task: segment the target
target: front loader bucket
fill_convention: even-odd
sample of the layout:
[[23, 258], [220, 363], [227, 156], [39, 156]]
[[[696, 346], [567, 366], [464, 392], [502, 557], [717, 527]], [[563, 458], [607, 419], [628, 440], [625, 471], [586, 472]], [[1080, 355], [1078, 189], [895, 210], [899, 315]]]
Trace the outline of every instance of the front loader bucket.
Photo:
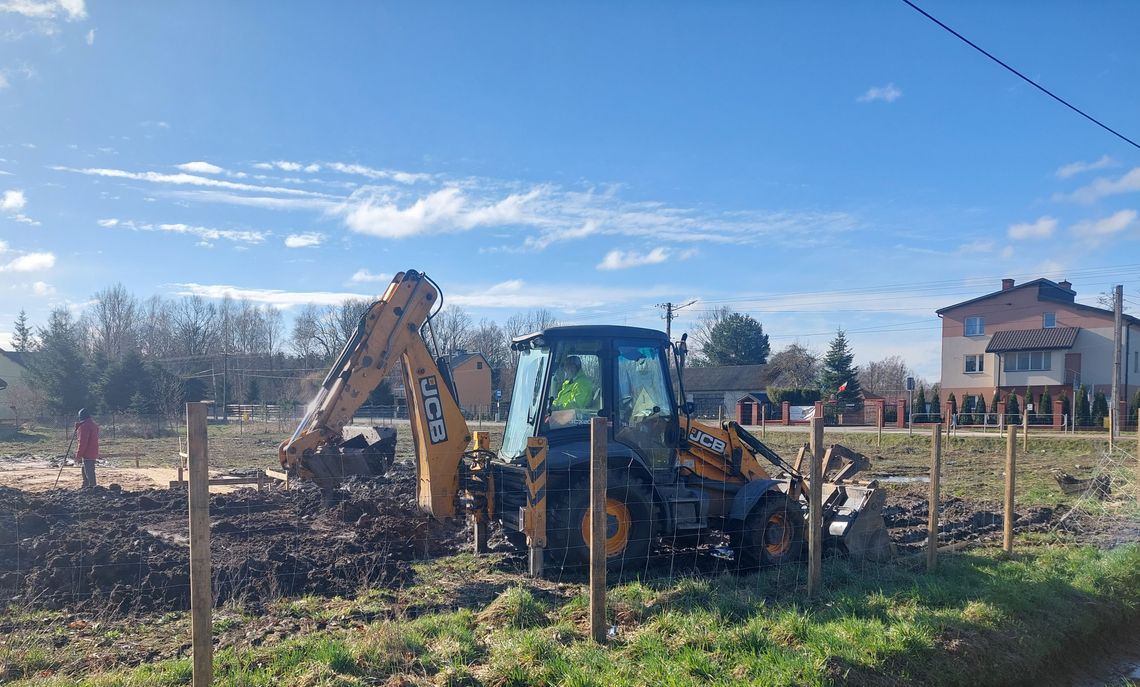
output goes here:
[[348, 426], [342, 430], [342, 441], [338, 444], [326, 444], [316, 452], [302, 459], [302, 467], [311, 473], [313, 481], [319, 485], [328, 498], [345, 478], [354, 476], [375, 477], [384, 475], [394, 462], [396, 442], [396, 431], [389, 427], [362, 427]]
[[888, 560], [894, 556], [894, 545], [890, 539], [882, 513], [886, 493], [879, 488], [875, 482], [864, 485], [848, 484], [834, 485], [843, 495], [831, 518], [825, 525], [826, 532], [837, 539], [843, 549], [852, 559], [879, 562]]

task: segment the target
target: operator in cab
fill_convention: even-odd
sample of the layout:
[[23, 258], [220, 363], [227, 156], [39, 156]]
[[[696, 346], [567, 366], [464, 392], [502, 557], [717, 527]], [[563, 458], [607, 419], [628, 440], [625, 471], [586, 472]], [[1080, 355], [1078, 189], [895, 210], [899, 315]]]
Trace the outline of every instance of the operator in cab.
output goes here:
[[594, 381], [582, 369], [581, 359], [577, 356], [571, 355], [566, 358], [564, 364], [566, 377], [552, 403], [554, 410], [589, 409], [593, 403], [596, 387]]

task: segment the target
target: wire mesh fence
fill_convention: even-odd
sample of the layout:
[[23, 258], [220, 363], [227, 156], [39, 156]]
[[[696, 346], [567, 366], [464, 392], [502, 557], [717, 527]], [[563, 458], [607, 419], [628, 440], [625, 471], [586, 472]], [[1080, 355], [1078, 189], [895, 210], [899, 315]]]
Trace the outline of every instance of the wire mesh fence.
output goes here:
[[[419, 511], [410, 439], [401, 439], [396, 466], [382, 479], [348, 481], [330, 505], [316, 486], [269, 481], [265, 489], [217, 486], [210, 498], [212, 593], [223, 644], [253, 655], [255, 643], [281, 631], [282, 617], [316, 622], [305, 608], [311, 603], [326, 609], [333, 599], [360, 599], [340, 622], [461, 607], [482, 608], [509, 583], [536, 589], [584, 589], [589, 581], [589, 471], [581, 467], [547, 465], [543, 581], [527, 578], [526, 535], [520, 531], [530, 477], [523, 462], [504, 462], [494, 494], [495, 512], [487, 563], [466, 562], [474, 541], [464, 518], [442, 523]], [[128, 482], [110, 470], [135, 470], [128, 446], [139, 452], [138, 468], [172, 468], [185, 448], [183, 427], [158, 437], [131, 436], [130, 422], [117, 421], [118, 432], [104, 439], [105, 460], [96, 489], [0, 487], [0, 590], [8, 614], [55, 613], [66, 637], [103, 637], [94, 627], [117, 627], [183, 613], [189, 605], [187, 493], [163, 480]], [[715, 478], [697, 466], [676, 465], [674, 446], [639, 452], [628, 450], [629, 437], [615, 435], [610, 445], [605, 491], [607, 574], [610, 587], [635, 582], [660, 589], [685, 590], [692, 580], [715, 580], [718, 589], [734, 588], [752, 597], [806, 594], [809, 510], [805, 483], [794, 476], [809, 472], [808, 432], [769, 433], [770, 447], [784, 465], [760, 462], [767, 476]], [[857, 578], [872, 580], [919, 574], [928, 539], [931, 432], [889, 434], [883, 450], [873, 445], [873, 434], [824, 433], [824, 448], [839, 442], [868, 457], [871, 465], [852, 478], [836, 480], [843, 461], [827, 466], [821, 505], [824, 590]], [[1136, 454], [1127, 443], [1106, 451], [1102, 440], [1031, 434], [1026, 448], [1019, 433], [1014, 529], [1018, 544], [1109, 545], [1138, 538]], [[996, 435], [943, 438], [937, 544], [945, 552], [978, 545], [999, 546], [1006, 515], [1002, 509], [1006, 439]], [[282, 433], [274, 429], [274, 415], [210, 424], [209, 457], [214, 472], [272, 467]], [[878, 499], [890, 556], [854, 555], [843, 538], [844, 507], [863, 504], [868, 493]], [[407, 421], [375, 410], [358, 413], [358, 423], [391, 422], [401, 437], [410, 437]], [[234, 621], [235, 613], [276, 619], [250, 634], [251, 620]], [[47, 458], [58, 459], [64, 448], [60, 427], [48, 427], [56, 448]], [[23, 650], [15, 635], [0, 650], [0, 662]], [[493, 450], [502, 444], [502, 428], [487, 420]], [[186, 655], [186, 647], [172, 647], [160, 655]], [[225, 631], [231, 621], [245, 628], [245, 634]], [[686, 442], [705, 441], [690, 433]]]

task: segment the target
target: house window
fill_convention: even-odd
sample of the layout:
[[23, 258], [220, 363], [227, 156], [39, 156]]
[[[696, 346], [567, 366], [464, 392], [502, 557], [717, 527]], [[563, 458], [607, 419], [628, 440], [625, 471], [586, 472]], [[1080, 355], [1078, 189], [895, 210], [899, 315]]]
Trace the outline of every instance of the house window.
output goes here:
[[1005, 356], [1004, 371], [1009, 372], [1034, 371], [1047, 371], [1051, 369], [1051, 352], [1047, 351], [1036, 351], [1034, 352], [1024, 352], [1010, 353]]
[[964, 373], [979, 373], [984, 372], [984, 354], [979, 354], [975, 355], [966, 355], [965, 360]]
[[980, 316], [973, 317], [967, 317], [965, 320], [965, 336], [980, 336], [984, 335], [984, 318]]
[[1043, 328], [1056, 328], [1056, 312], [1044, 312], [1043, 315]]
[[483, 363], [481, 362], [477, 362], [476, 365], [476, 369], [480, 369], [479, 370], [483, 369]]

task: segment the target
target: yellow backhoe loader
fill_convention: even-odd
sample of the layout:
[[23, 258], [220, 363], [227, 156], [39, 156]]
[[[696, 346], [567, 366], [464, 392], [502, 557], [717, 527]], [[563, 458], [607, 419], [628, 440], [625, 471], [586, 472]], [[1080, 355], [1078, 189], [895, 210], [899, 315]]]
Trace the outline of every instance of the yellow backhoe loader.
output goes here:
[[[693, 405], [682, 401], [685, 341], [671, 343], [662, 331], [622, 326], [556, 326], [512, 340], [517, 362], [510, 408], [500, 449], [491, 451], [488, 433], [472, 433], [463, 416], [445, 359], [430, 354], [431, 320], [443, 305], [440, 288], [421, 271], [400, 272], [364, 315], [293, 435], [279, 446], [279, 460], [292, 474], [317, 481], [329, 494], [346, 475], [383, 473], [394, 457], [395, 436], [391, 428], [352, 428], [353, 415], [394, 366], [402, 365], [416, 462], [418, 506], [437, 518], [468, 517], [474, 522], [478, 547], [491, 521], [499, 521], [511, 540], [542, 552], [547, 570], [583, 565], [588, 561], [589, 522], [588, 503], [589, 422], [596, 416], [608, 419], [607, 557], [612, 568], [635, 569], [646, 560], [658, 539], [697, 543], [710, 531], [729, 535], [735, 559], [747, 567], [800, 560], [805, 550], [806, 479], [797, 465], [786, 461], [735, 422], [710, 423], [692, 419]], [[863, 455], [832, 445], [825, 461], [823, 532], [827, 544], [853, 557], [881, 560], [892, 554], [881, 511], [885, 495], [874, 482], [853, 482], [852, 475], [868, 466]], [[675, 360], [675, 378], [670, 374], [669, 359]]]

